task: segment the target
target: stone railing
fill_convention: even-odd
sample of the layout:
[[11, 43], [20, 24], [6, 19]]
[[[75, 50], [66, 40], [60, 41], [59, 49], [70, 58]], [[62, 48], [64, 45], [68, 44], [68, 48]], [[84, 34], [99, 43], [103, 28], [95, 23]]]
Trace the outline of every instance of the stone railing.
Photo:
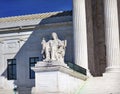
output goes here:
[[85, 75], [86, 75], [86, 69], [74, 63], [67, 62], [68, 63], [66, 63], [68, 67], [69, 65], [69, 68], [73, 69], [73, 70]]

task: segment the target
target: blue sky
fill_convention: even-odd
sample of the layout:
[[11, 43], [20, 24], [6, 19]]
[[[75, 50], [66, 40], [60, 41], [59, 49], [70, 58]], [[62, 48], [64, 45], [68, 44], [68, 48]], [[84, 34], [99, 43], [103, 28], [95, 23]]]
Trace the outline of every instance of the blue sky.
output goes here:
[[72, 8], [72, 0], [0, 0], [0, 17], [16, 16], [19, 15], [33, 14], [47, 12], [58, 11], [67, 10], [71, 10]]

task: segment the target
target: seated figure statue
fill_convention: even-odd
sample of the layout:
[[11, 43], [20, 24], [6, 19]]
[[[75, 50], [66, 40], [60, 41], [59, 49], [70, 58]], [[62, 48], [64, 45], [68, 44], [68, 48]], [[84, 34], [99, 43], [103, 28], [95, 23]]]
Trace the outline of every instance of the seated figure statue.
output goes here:
[[65, 50], [66, 50], [67, 42], [66, 40], [61, 41], [60, 38], [59, 40], [57, 34], [53, 32], [52, 35], [52, 40], [49, 40], [47, 43], [43, 37], [43, 39], [41, 43], [42, 45], [42, 53], [44, 60], [42, 61], [57, 61], [64, 62]]

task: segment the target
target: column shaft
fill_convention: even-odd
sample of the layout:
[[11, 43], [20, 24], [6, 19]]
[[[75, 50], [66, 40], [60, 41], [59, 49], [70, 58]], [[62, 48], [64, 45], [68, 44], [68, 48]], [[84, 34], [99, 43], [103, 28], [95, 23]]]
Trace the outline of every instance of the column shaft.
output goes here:
[[76, 64], [81, 66], [85, 68], [86, 69], [88, 69], [88, 60], [87, 45], [87, 36], [86, 32], [87, 34], [86, 29], [86, 13], [85, 4], [85, 0], [73, 0], [73, 21], [74, 37], [74, 50], [75, 54], [74, 52], [75, 58], [75, 62]]
[[119, 32], [118, 17], [118, 11], [117, 4], [117, 0], [104, 0], [104, 6], [105, 22], [105, 29], [106, 45], [106, 53], [107, 57], [106, 55], [107, 61], [107, 65], [106, 72], [120, 70], [120, 58], [119, 60], [120, 56], [120, 52], [119, 41]]

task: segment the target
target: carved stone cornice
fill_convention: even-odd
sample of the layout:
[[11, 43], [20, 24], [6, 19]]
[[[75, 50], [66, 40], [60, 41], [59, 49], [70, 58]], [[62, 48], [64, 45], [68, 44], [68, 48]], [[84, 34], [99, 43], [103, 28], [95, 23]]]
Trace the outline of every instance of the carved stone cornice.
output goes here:
[[38, 14], [25, 15], [19, 16], [14, 16], [10, 17], [0, 18], [0, 23], [9, 22], [13, 22], [27, 20], [31, 20], [38, 19], [42, 19], [50, 17], [54, 15], [56, 15], [60, 13], [62, 13], [62, 11], [58, 11], [60, 12], [51, 12]]
[[0, 23], [11, 22], [23, 21], [28, 20], [42, 19], [44, 19], [50, 17], [55, 17], [66, 16], [70, 15], [68, 16], [72, 16], [72, 11], [60, 11], [56, 12], [50, 12], [46, 13], [32, 14], [28, 15], [16, 16], [8, 17], [0, 18]]

